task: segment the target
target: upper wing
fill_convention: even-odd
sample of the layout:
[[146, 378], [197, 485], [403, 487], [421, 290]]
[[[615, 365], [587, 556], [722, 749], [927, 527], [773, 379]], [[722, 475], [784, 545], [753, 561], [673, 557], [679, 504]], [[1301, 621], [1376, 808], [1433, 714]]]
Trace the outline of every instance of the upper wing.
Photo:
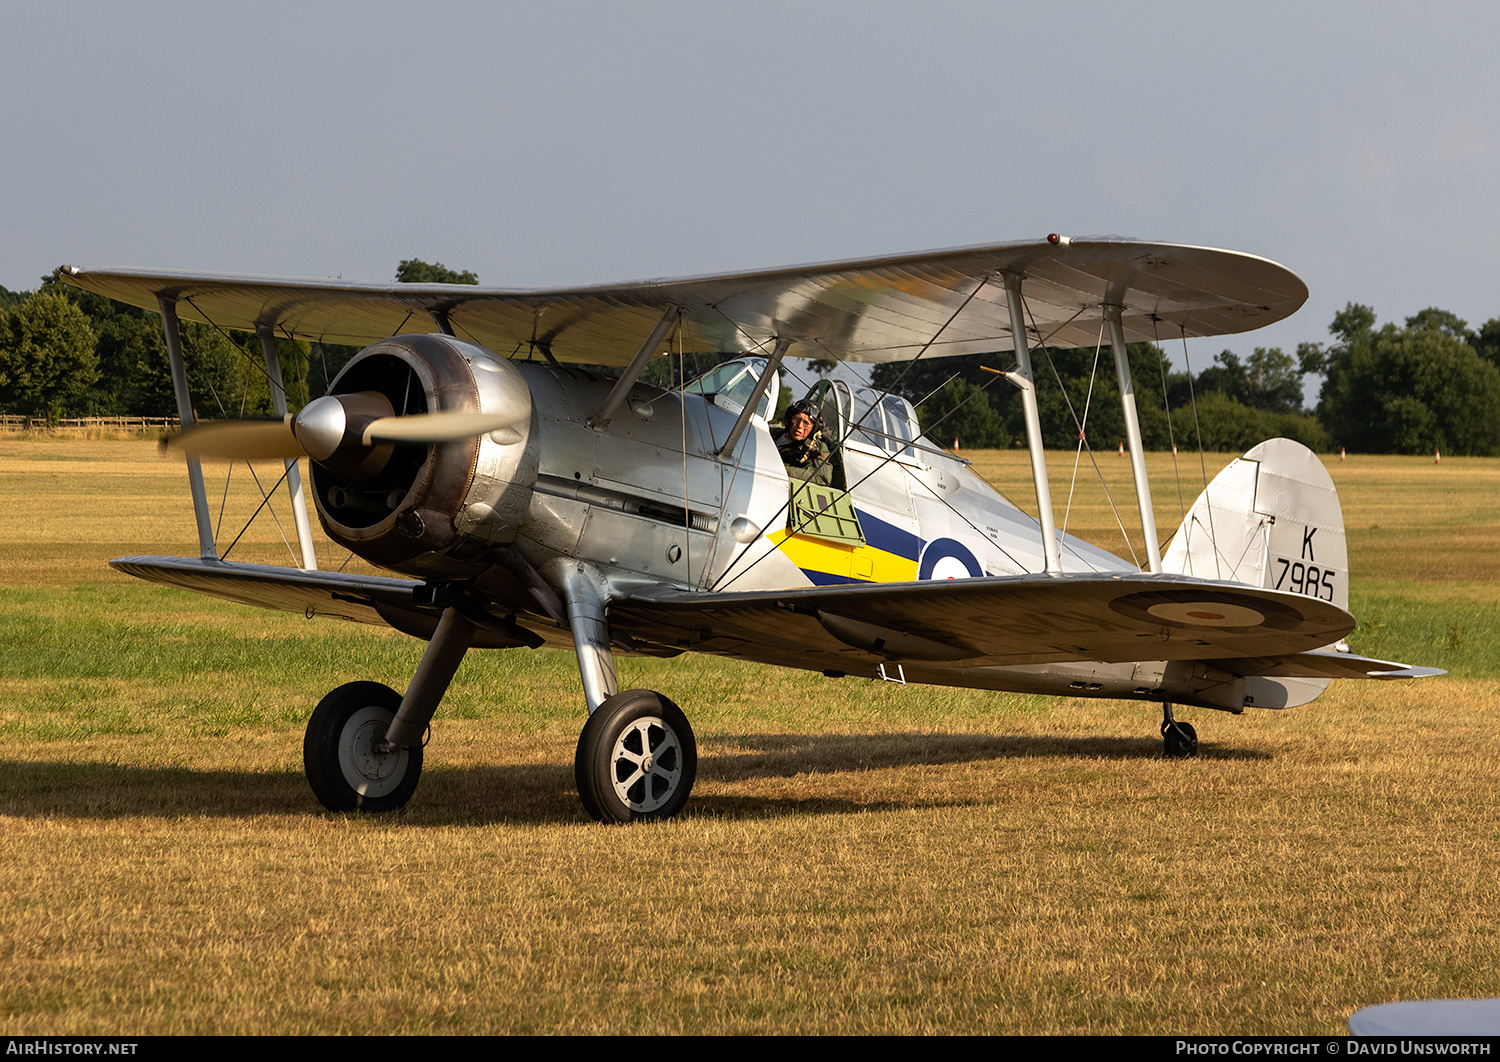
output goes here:
[[907, 360], [919, 355], [944, 356], [1011, 349], [1010, 315], [1001, 273], [1022, 274], [1026, 312], [1042, 339], [1057, 347], [1093, 346], [1098, 338], [1098, 309], [1105, 303], [1122, 306], [1125, 335], [1131, 341], [1230, 334], [1262, 327], [1294, 313], [1308, 297], [1307, 287], [1294, 273], [1267, 259], [1232, 251], [1110, 238], [1059, 238], [693, 278], [550, 290], [502, 289], [460, 285], [359, 284], [323, 280], [62, 267], [67, 283], [155, 311], [160, 295], [175, 300], [179, 317], [247, 330], [266, 324], [285, 336], [328, 342], [362, 344], [405, 332], [431, 330], [433, 316], [444, 316], [457, 334], [505, 354], [536, 344], [563, 361], [625, 365], [666, 309], [680, 309], [694, 349], [725, 352], [757, 349], [779, 335], [813, 348], [798, 354], [868, 362]]
[[659, 587], [644, 588], [610, 607], [611, 629], [628, 637], [668, 647], [723, 653], [815, 670], [852, 670], [855, 664], [916, 661], [961, 666], [1010, 665], [1079, 661], [1213, 660], [1244, 657], [1284, 658], [1336, 642], [1356, 626], [1352, 615], [1326, 602], [1285, 592], [1173, 576], [1121, 573], [974, 579], [741, 593], [695, 593]]

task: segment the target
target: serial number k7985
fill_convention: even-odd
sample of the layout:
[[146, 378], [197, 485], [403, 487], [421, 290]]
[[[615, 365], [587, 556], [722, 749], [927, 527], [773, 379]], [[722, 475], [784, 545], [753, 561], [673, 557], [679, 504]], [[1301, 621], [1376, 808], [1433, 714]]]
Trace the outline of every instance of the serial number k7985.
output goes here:
[[1285, 558], [1271, 558], [1277, 567], [1274, 589], [1284, 589], [1328, 601], [1334, 601], [1334, 581], [1338, 573], [1332, 568], [1321, 568], [1299, 561], [1291, 561]]

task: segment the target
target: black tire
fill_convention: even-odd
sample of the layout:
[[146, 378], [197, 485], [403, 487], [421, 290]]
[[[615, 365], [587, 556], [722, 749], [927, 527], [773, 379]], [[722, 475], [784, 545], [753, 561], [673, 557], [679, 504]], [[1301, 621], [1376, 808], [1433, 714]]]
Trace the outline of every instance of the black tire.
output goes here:
[[668, 819], [679, 813], [687, 802], [696, 776], [696, 742], [686, 716], [672, 701], [648, 689], [625, 690], [605, 700], [589, 719], [580, 736], [575, 757], [575, 777], [581, 802], [592, 818], [609, 824]]
[[1164, 743], [1164, 752], [1167, 758], [1192, 758], [1198, 754], [1198, 741], [1195, 728], [1189, 723], [1181, 722], [1172, 723], [1163, 723], [1162, 732]]
[[318, 704], [307, 726], [304, 743], [304, 764], [307, 780], [320, 803], [331, 811], [387, 812], [403, 807], [416, 789], [422, 768], [422, 747], [414, 746], [391, 752], [376, 752], [374, 743], [383, 739], [387, 727], [399, 708], [402, 696], [390, 687], [374, 682], [353, 682], [334, 689]]

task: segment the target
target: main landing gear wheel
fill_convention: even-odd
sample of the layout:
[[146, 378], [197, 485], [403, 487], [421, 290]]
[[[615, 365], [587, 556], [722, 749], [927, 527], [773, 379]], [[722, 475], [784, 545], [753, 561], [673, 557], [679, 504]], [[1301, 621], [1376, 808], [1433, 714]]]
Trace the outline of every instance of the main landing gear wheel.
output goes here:
[[581, 802], [594, 819], [608, 823], [669, 819], [684, 807], [696, 776], [696, 742], [687, 718], [674, 702], [652, 691], [637, 689], [620, 692], [606, 699], [590, 717], [580, 736], [575, 757], [575, 777]]
[[1198, 750], [1198, 740], [1195, 728], [1191, 724], [1172, 720], [1163, 720], [1161, 730], [1164, 742], [1164, 753], [1167, 758], [1187, 758], [1196, 757]]
[[322, 699], [310, 719], [304, 739], [304, 765], [307, 779], [318, 800], [329, 810], [379, 812], [396, 810], [405, 805], [417, 787], [422, 767], [422, 748], [418, 746], [386, 751], [383, 747], [386, 729], [400, 707], [402, 696], [388, 686], [372, 682], [355, 682], [338, 687]]

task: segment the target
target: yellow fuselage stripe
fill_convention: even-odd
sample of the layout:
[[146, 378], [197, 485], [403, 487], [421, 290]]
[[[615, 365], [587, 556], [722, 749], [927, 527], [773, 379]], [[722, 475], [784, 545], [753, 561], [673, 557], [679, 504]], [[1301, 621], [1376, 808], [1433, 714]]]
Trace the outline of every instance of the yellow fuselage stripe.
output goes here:
[[915, 580], [917, 575], [917, 561], [869, 545], [854, 546], [804, 535], [788, 535], [784, 529], [767, 536], [797, 567], [805, 571], [872, 582], [902, 582]]

